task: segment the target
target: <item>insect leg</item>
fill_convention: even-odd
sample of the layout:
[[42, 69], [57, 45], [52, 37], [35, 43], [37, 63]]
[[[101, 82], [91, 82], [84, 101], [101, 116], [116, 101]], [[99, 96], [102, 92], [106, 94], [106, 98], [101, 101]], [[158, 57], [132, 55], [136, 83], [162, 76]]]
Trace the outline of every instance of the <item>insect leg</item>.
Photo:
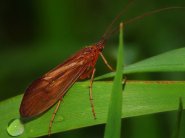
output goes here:
[[100, 51], [100, 56], [101, 56], [104, 62], [111, 71], [115, 71], [114, 70], [109, 64], [106, 59]]
[[51, 134], [51, 130], [53, 122], [55, 118], [55, 116], [59, 108], [61, 101], [61, 99], [60, 99], [57, 104], [55, 109], [52, 115], [52, 117], [49, 124], [48, 135], [49, 137]]
[[96, 114], [95, 113], [93, 101], [92, 90], [92, 86], [94, 78], [94, 75], [96, 70], [94, 67], [90, 81], [89, 91], [90, 101], [91, 106], [93, 115], [94, 117], [95, 120], [96, 118]]

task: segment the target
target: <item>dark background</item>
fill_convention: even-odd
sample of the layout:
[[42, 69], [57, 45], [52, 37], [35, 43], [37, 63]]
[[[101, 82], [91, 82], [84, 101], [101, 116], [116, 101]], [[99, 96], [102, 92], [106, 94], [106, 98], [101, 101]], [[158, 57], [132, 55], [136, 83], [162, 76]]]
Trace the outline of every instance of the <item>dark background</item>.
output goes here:
[[[111, 1], [103, 0], [53, 0], [28, 1], [20, 0], [1, 0], [0, 5], [0, 89], [0, 101], [23, 93], [28, 84], [54, 67], [63, 61], [78, 50], [99, 40], [114, 17], [121, 11], [128, 1], [118, 0]], [[159, 13], [135, 22], [126, 26], [124, 31], [125, 57], [127, 65], [141, 60], [164, 52], [170, 50], [179, 48], [185, 46], [185, 9], [178, 9]], [[132, 118], [123, 119], [123, 136], [130, 138], [138, 138], [142, 137], [159, 138], [170, 137], [176, 120], [176, 112], [171, 112]], [[137, 0], [133, 4], [121, 18], [115, 26], [117, 26], [119, 22], [158, 8], [173, 6], [185, 6], [185, 0], [159, 0], [141, 1]], [[73, 137], [103, 137], [104, 125], [97, 126], [61, 133], [53, 136], [66, 138]], [[138, 74], [130, 75], [128, 79], [161, 80], [183, 80], [185, 76], [183, 73], [149, 73], [145, 74]], [[115, 67], [116, 63], [116, 56], [118, 41], [118, 34], [114, 34], [109, 40], [104, 50], [104, 54], [109, 62]], [[100, 59], [97, 64], [97, 69], [96, 76], [101, 75], [109, 71]], [[182, 132], [181, 137], [185, 136], [185, 132]]]

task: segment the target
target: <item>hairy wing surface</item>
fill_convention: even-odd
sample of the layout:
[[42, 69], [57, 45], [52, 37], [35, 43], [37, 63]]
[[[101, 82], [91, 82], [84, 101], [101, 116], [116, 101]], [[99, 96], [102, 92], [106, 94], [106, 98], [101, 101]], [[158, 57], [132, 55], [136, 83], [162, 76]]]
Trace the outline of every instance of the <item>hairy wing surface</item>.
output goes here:
[[78, 60], [75, 62], [64, 62], [66, 63], [62, 65], [64, 66], [57, 67], [52, 70], [44, 75], [44, 76], [36, 80], [27, 88], [22, 101], [20, 108], [20, 113], [22, 117], [33, 117], [38, 115], [42, 113], [52, 106], [54, 104], [60, 99], [64, 96], [67, 91], [84, 72], [87, 69], [88, 65], [87, 61], [84, 59], [80, 59], [82, 60]]

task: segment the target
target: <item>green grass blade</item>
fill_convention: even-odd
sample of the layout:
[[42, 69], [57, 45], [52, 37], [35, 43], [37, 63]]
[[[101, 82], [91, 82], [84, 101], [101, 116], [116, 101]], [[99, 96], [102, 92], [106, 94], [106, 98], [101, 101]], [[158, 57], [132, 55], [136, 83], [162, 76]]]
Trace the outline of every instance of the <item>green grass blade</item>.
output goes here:
[[[68, 92], [63, 101], [57, 113], [56, 118], [53, 124], [52, 131], [53, 133], [60, 132], [94, 125], [99, 124], [105, 123], [107, 119], [108, 104], [113, 83], [111, 82], [94, 82], [93, 88], [93, 92], [94, 102], [97, 118], [95, 121], [93, 118], [89, 101], [89, 91], [88, 87], [90, 82], [79, 82], [74, 85]], [[182, 102], [185, 103], [185, 81], [128, 81], [123, 94], [122, 108], [125, 112], [122, 112], [122, 118], [149, 114], [168, 111], [177, 110], [179, 102], [179, 97], [182, 97]], [[0, 103], [0, 115], [1, 113], [0, 122], [0, 137], [5, 138], [10, 137], [6, 131], [8, 124], [11, 120], [15, 118], [19, 118], [19, 108], [22, 97], [22, 95], [20, 95], [1, 102]], [[25, 125], [25, 133], [19, 137], [36, 137], [46, 135], [48, 134], [48, 127], [53, 111], [56, 107], [52, 107], [51, 109], [42, 115], [38, 118], [32, 120]]]
[[182, 98], [179, 98], [179, 107], [177, 115], [177, 122], [175, 130], [173, 135], [172, 138], [179, 138], [180, 131], [182, 119], [183, 105]]
[[[125, 74], [149, 72], [181, 72], [185, 71], [185, 61], [184, 63], [185, 55], [185, 48], [180, 48], [178, 49], [172, 50], [158, 55], [133, 64], [129, 65], [124, 67], [123, 73]], [[111, 72], [111, 73], [106, 74], [98, 77], [94, 79], [97, 80], [107, 78], [115, 76], [115, 72]]]
[[122, 29], [123, 25], [121, 22], [120, 27], [119, 44], [118, 55], [117, 59], [117, 63], [116, 74], [113, 82], [113, 86], [110, 99], [109, 106], [108, 117], [107, 122], [105, 128], [104, 138], [120, 138], [121, 122], [122, 104], [122, 77], [123, 59], [123, 31]]

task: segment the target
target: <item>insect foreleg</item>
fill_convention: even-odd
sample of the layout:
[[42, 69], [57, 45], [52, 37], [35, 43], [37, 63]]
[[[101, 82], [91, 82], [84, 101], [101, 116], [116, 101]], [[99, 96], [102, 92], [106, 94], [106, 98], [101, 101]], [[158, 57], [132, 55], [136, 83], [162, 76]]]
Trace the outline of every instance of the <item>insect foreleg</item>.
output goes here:
[[100, 55], [104, 62], [111, 71], [115, 71], [114, 70], [109, 64], [106, 59], [100, 51]]

